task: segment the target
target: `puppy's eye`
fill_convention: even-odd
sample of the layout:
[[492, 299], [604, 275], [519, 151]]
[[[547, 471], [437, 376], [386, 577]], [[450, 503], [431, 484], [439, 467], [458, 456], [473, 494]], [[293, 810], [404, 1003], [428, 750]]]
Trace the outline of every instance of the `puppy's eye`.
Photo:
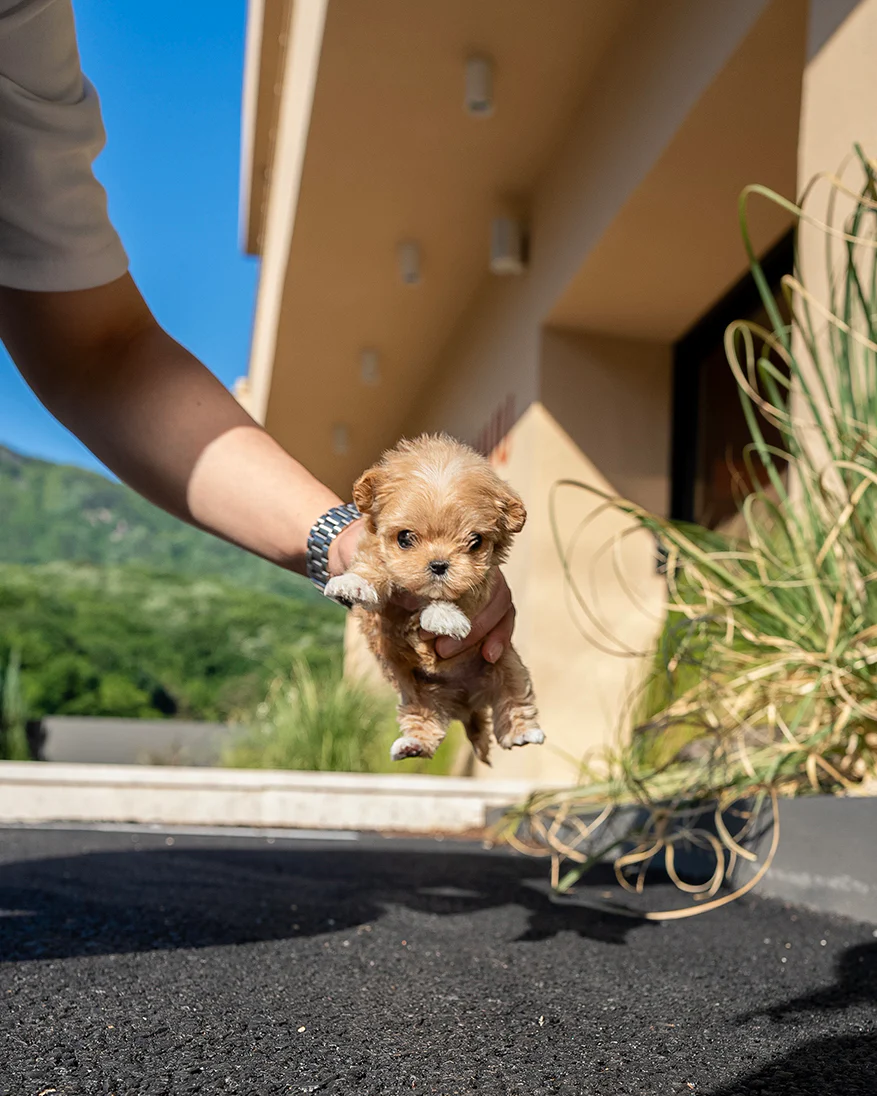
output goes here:
[[397, 536], [397, 542], [400, 548], [407, 549], [413, 547], [415, 540], [415, 536], [413, 532], [409, 530], [401, 530]]
[[475, 533], [470, 536], [468, 548], [470, 552], [476, 551], [483, 545], [483, 538], [481, 534]]

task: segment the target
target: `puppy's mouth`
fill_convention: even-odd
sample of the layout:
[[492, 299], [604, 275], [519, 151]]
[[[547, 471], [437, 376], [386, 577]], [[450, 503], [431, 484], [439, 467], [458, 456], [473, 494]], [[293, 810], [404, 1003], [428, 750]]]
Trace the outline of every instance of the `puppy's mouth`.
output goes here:
[[417, 592], [422, 596], [431, 600], [442, 599], [453, 599], [455, 588], [455, 576], [448, 571], [438, 574], [431, 573], [427, 570], [417, 584]]

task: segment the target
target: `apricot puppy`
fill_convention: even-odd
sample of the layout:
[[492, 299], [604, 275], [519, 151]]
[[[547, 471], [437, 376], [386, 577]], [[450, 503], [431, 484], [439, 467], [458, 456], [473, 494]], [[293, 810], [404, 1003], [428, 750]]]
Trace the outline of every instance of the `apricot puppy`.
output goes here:
[[[424, 436], [400, 444], [360, 477], [353, 489], [353, 498], [367, 526], [350, 569], [327, 584], [325, 595], [353, 607], [364, 636], [400, 697], [398, 712], [401, 735], [391, 747], [391, 758], [432, 757], [453, 719], [461, 720], [477, 757], [488, 764], [491, 730], [502, 748], [543, 742], [529, 674], [515, 649], [509, 645], [495, 665], [485, 661], [477, 647], [448, 659], [438, 659], [432, 638], [422, 638], [421, 630], [462, 639], [470, 632], [470, 621], [489, 600], [513, 537], [525, 525], [526, 511], [520, 498], [477, 452], [446, 435]], [[407, 610], [391, 598], [405, 593], [417, 608]]]

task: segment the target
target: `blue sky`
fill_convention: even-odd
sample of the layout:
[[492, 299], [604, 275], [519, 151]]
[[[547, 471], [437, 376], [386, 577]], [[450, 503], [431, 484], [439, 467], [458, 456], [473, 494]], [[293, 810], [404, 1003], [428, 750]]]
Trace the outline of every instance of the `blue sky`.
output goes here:
[[[108, 192], [110, 214], [128, 251], [132, 273], [159, 322], [229, 385], [246, 371], [252, 314], [258, 269], [256, 260], [243, 256], [237, 239], [240, 148], [240, 112], [246, 0], [74, 0], [83, 68], [100, 93], [108, 141], [95, 169]], [[91, 454], [40, 406], [0, 346], [0, 442], [26, 453], [97, 469], [101, 467]]]

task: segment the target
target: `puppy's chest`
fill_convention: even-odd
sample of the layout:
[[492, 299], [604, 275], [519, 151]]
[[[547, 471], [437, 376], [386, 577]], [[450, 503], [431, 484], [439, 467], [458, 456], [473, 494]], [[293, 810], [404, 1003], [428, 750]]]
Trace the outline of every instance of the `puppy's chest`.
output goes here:
[[462, 696], [469, 696], [479, 693], [489, 686], [494, 668], [484, 660], [478, 648], [464, 652], [450, 659], [439, 659], [434, 650], [434, 641], [420, 641], [414, 662], [408, 666], [413, 682], [422, 689], [439, 693], [451, 693]]
[[484, 661], [478, 646], [449, 659], [442, 659], [436, 656], [434, 639], [423, 639], [420, 635], [419, 613], [407, 615], [403, 618], [363, 612], [358, 614], [360, 625], [373, 652], [397, 679], [397, 684], [412, 683], [420, 690], [439, 694], [447, 692], [462, 696], [477, 693], [489, 686], [494, 667]]

